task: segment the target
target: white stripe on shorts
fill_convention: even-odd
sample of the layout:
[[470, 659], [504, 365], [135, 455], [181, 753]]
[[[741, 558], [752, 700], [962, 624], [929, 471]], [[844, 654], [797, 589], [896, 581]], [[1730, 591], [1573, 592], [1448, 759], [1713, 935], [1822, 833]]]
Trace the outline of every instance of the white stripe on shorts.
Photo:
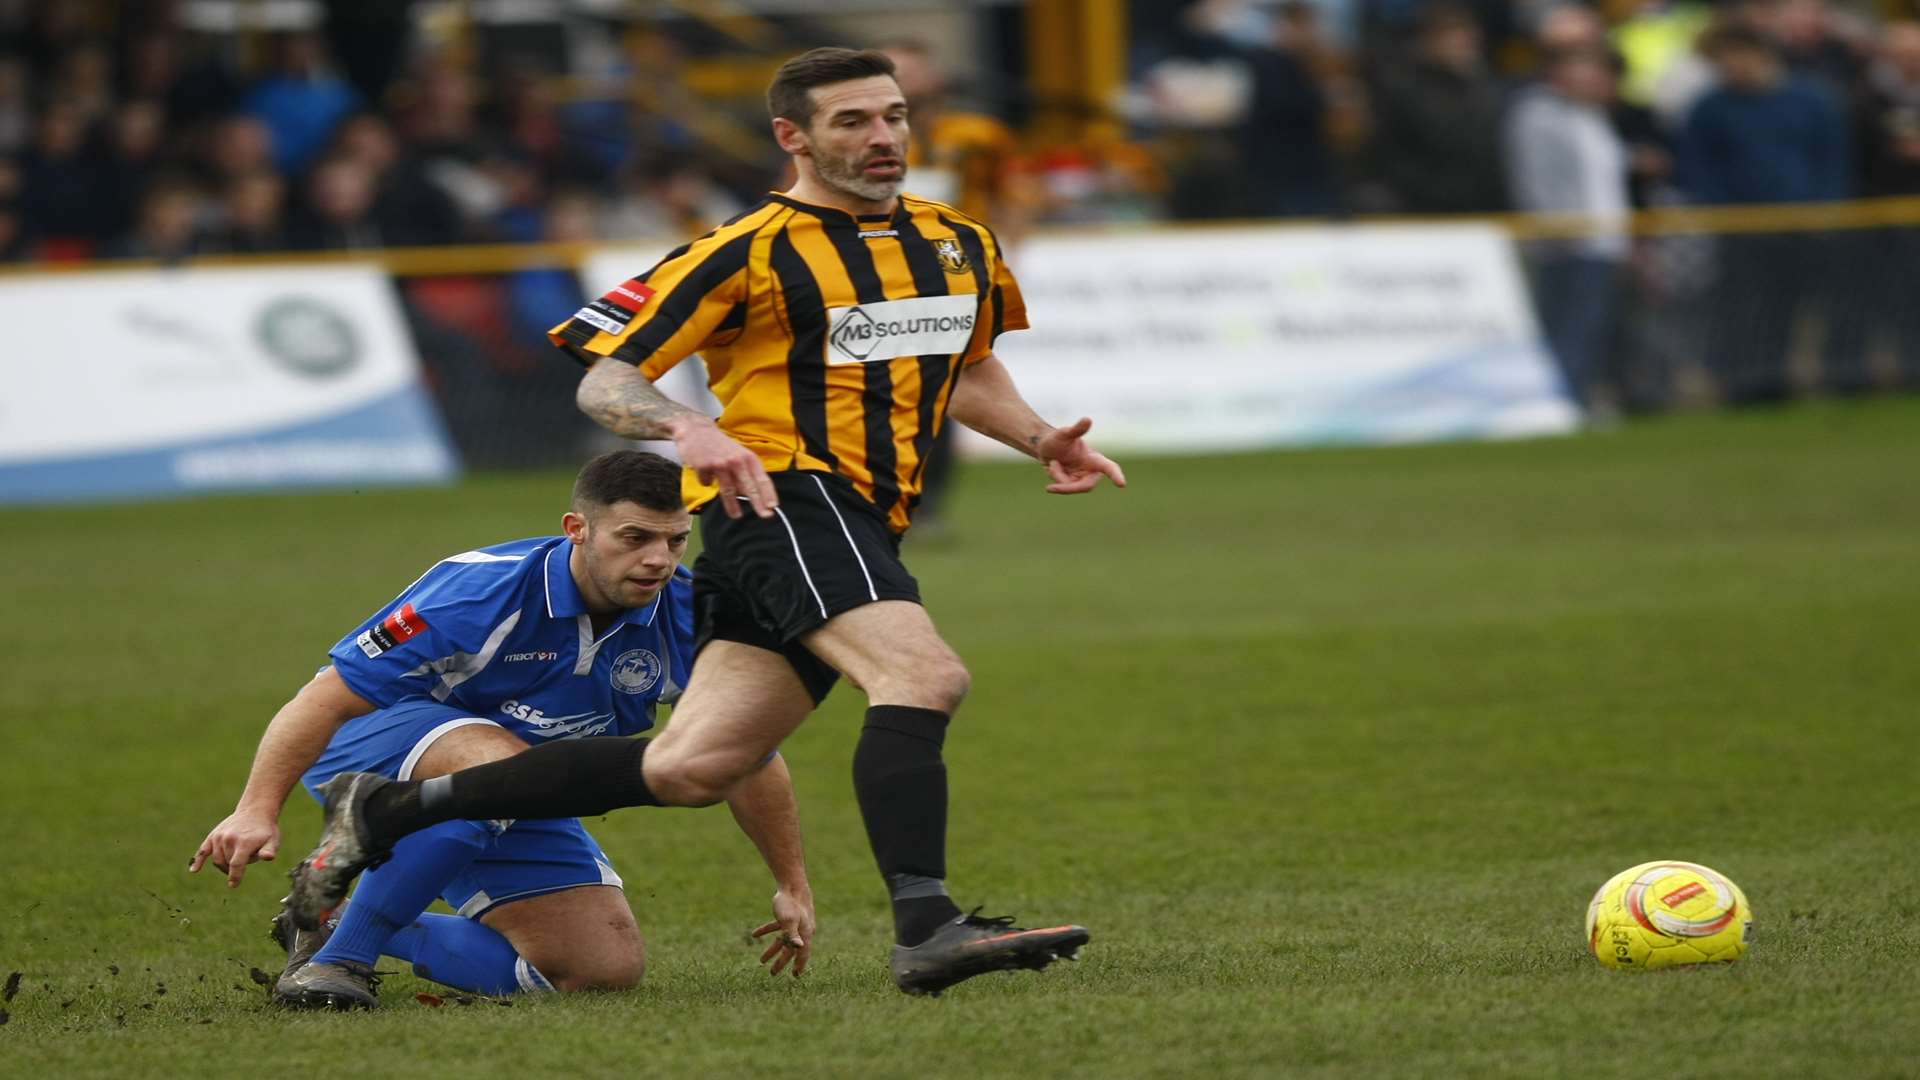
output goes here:
[[873, 601], [878, 602], [879, 599], [866, 564], [853, 539], [843, 517], [837, 507], [833, 503], [817, 473], [813, 478], [824, 500], [832, 511], [859, 565]]
[[815, 599], [823, 619], [828, 618], [828, 613], [825, 605], [813, 582], [798, 544], [796, 535], [786, 515], [777, 507], [773, 507], [774, 511], [785, 527], [804, 578]]

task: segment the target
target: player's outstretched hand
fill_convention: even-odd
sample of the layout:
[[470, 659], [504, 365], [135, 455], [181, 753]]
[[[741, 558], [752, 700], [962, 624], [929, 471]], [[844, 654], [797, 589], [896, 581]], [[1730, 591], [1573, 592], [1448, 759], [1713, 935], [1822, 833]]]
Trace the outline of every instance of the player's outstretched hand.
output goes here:
[[1051, 494], [1077, 494], [1093, 490], [1103, 476], [1111, 480], [1116, 487], [1126, 487], [1125, 474], [1117, 464], [1092, 448], [1083, 438], [1091, 426], [1091, 419], [1083, 417], [1072, 425], [1054, 428], [1040, 439], [1035, 448], [1037, 455], [1044, 464], [1052, 481], [1046, 489]]
[[249, 864], [256, 861], [273, 861], [280, 843], [280, 833], [276, 820], [264, 816], [236, 811], [214, 828], [203, 841], [189, 863], [188, 872], [196, 873], [209, 862], [226, 875], [230, 889], [239, 885]]
[[741, 516], [740, 499], [745, 498], [758, 517], [771, 518], [779, 499], [764, 465], [754, 453], [727, 435], [711, 422], [691, 424], [675, 436], [675, 444], [684, 465], [692, 469], [703, 483], [716, 483], [720, 490], [719, 501], [724, 512], [733, 519]]
[[752, 933], [756, 939], [772, 933], [779, 933], [760, 956], [760, 963], [770, 965], [768, 974], [776, 976], [790, 964], [795, 979], [803, 974], [809, 962], [816, 923], [811, 897], [797, 898], [782, 890], [775, 893], [773, 899], [774, 920], [761, 926]]

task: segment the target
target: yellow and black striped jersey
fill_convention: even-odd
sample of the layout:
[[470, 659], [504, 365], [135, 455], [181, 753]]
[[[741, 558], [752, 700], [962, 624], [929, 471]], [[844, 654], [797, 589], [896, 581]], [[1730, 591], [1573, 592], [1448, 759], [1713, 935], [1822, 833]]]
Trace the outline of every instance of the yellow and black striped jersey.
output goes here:
[[[651, 269], [592, 302], [550, 332], [551, 340], [589, 362], [602, 355], [635, 364], [654, 380], [692, 353], [703, 355], [711, 388], [723, 406], [719, 427], [758, 455], [769, 470], [814, 470], [840, 473], [887, 518], [894, 532], [905, 531], [918, 498], [924, 461], [964, 366], [986, 358], [1000, 332], [1027, 328], [1023, 299], [989, 228], [947, 205], [902, 194], [894, 214], [863, 217], [774, 194], [732, 221], [670, 254]], [[696, 509], [718, 494], [688, 471], [684, 482], [688, 506]]]

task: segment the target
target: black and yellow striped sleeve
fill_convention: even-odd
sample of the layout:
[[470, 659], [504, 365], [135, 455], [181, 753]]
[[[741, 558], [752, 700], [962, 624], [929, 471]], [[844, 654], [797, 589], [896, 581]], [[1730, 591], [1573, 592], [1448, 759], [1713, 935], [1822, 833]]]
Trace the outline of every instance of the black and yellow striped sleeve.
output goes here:
[[1024, 299], [1016, 279], [1004, 261], [1004, 253], [994, 233], [984, 225], [966, 218], [950, 220], [965, 247], [979, 256], [978, 265], [985, 268], [975, 279], [983, 297], [980, 322], [960, 361], [964, 365], [970, 365], [990, 356], [996, 340], [1004, 332], [1029, 328]]
[[994, 271], [989, 296], [989, 306], [992, 316], [990, 345], [1002, 332], [1030, 329], [1023, 296], [1016, 279], [1003, 259], [996, 239], [991, 236], [994, 253]]
[[757, 223], [740, 219], [670, 253], [650, 270], [613, 288], [549, 331], [550, 340], [586, 364], [607, 356], [640, 366], [649, 378], [657, 378], [687, 356], [737, 328], [747, 299], [748, 255]]

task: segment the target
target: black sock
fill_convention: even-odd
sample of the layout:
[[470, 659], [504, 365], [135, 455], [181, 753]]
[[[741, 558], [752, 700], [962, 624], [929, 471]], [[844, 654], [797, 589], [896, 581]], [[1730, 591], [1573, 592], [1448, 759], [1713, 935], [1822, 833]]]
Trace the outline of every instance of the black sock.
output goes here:
[[924, 941], [943, 925], [955, 919], [962, 913], [950, 897], [942, 894], [936, 896], [907, 899], [894, 898], [893, 907], [897, 943], [909, 947], [917, 945]]
[[939, 711], [906, 706], [884, 705], [869, 708], [853, 764], [855, 791], [877, 864], [892, 893], [898, 943], [915, 946], [960, 912], [944, 890], [947, 795], [946, 769], [940, 753], [949, 716]]
[[373, 794], [363, 812], [376, 847], [389, 847], [407, 834], [446, 820], [534, 819], [594, 816], [622, 806], [660, 805], [645, 784], [641, 766], [648, 740], [612, 737], [561, 739], [537, 746], [512, 757], [421, 782], [395, 782]]

